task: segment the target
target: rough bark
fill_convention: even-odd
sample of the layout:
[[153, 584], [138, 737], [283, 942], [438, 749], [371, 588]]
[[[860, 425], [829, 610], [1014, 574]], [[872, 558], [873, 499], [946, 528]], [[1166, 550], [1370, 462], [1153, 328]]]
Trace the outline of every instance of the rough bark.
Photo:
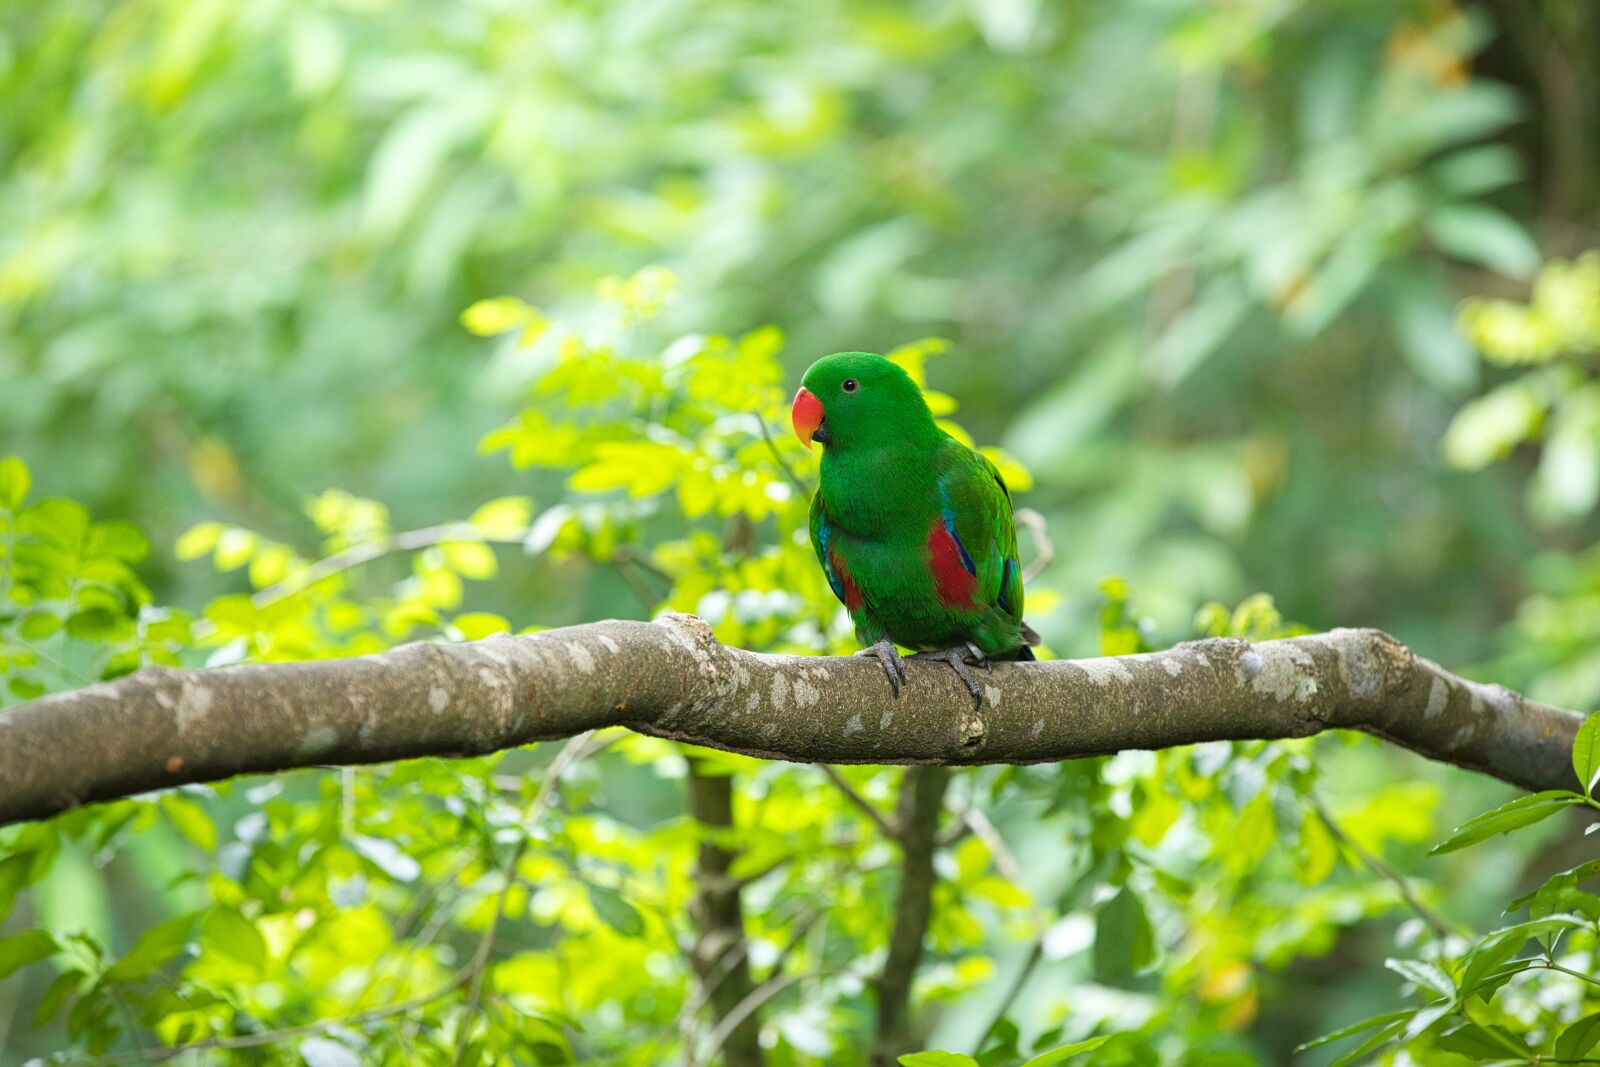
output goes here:
[[1216, 740], [1303, 737], [1333, 728], [1363, 730], [1431, 757], [1535, 790], [1576, 785], [1568, 755], [1579, 718], [1508, 691], [1455, 677], [1377, 630], [1343, 630], [1252, 645], [1232, 638], [1187, 643], [1166, 651], [1118, 658], [1001, 665], [982, 677], [985, 698], [978, 709], [945, 664], [912, 661], [906, 693], [895, 699], [877, 662], [861, 658], [772, 656], [723, 647], [698, 618], [670, 615], [654, 623], [611, 621], [455, 645], [420, 644], [355, 659], [236, 666], [206, 671], [149, 669], [113, 682], [43, 698], [0, 714], [0, 824], [41, 818], [82, 805], [174, 785], [314, 765], [375, 763], [415, 757], [481, 753], [618, 725], [652, 735], [759, 756], [803, 762], [968, 764], [1042, 762]]
[[875, 1067], [890, 1067], [900, 1055], [917, 1049], [909, 993], [921, 958], [925, 936], [932, 911], [932, 896], [935, 879], [933, 864], [937, 844], [938, 822], [950, 773], [945, 766], [918, 766], [908, 769], [901, 787], [898, 808], [899, 842], [904, 853], [886, 960], [877, 981], [877, 1028], [872, 1062]]
[[[704, 772], [699, 760], [690, 759], [687, 789], [689, 813], [709, 834], [699, 845], [696, 879], [698, 889], [690, 911], [697, 933], [691, 960], [699, 981], [709, 992], [708, 998], [715, 1019], [720, 1024], [739, 1008], [754, 989], [750, 971], [740, 886], [729, 874], [736, 853], [720, 846], [711, 836], [734, 827], [732, 777]], [[751, 1011], [732, 1027], [720, 1050], [726, 1067], [763, 1067], [765, 1060], [759, 1043], [760, 1025], [759, 1012]]]

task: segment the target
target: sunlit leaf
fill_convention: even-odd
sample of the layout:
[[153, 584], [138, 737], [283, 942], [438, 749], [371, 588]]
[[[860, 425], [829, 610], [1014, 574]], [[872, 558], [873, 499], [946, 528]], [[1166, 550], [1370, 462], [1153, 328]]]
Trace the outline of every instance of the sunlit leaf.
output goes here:
[[4, 978], [21, 967], [47, 958], [61, 949], [56, 940], [47, 930], [30, 929], [0, 940], [0, 978]]
[[1586, 795], [1590, 795], [1600, 774], [1600, 712], [1589, 716], [1577, 731], [1572, 750], [1572, 761], [1575, 773]]
[[1567, 790], [1552, 790], [1521, 797], [1490, 811], [1475, 817], [1458, 827], [1452, 836], [1432, 850], [1435, 854], [1447, 853], [1471, 846], [1492, 837], [1536, 823], [1575, 803], [1582, 802], [1582, 796]]
[[1051, 1067], [1083, 1053], [1095, 1050], [1110, 1040], [1110, 1036], [1100, 1036], [1069, 1044], [1063, 1045], [1026, 1060], [1020, 1067]]

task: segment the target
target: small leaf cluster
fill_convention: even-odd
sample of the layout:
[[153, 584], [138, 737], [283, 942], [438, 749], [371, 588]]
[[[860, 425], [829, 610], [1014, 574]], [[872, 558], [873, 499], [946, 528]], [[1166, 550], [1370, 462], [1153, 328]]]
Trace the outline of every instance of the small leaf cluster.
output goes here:
[[[1420, 1002], [1416, 1007], [1387, 1012], [1336, 1030], [1302, 1046], [1309, 1049], [1359, 1036], [1361, 1040], [1331, 1062], [1335, 1067], [1366, 1062], [1384, 1048], [1402, 1045], [1417, 1063], [1514, 1065], [1589, 1061], [1600, 1038], [1600, 977], [1596, 976], [1596, 955], [1600, 950], [1600, 895], [1580, 887], [1600, 875], [1600, 860], [1590, 860], [1552, 876], [1506, 905], [1504, 915], [1525, 913], [1528, 918], [1471, 938], [1458, 932], [1423, 945], [1423, 955], [1385, 961]], [[1525, 829], [1575, 807], [1600, 812], [1593, 790], [1600, 779], [1600, 715], [1588, 718], [1577, 733], [1572, 754], [1573, 770], [1582, 790], [1549, 790], [1517, 798], [1465, 822], [1433, 850], [1435, 855], [1456, 852]], [[1600, 825], [1591, 821], [1584, 834]]]
[[1507, 457], [1520, 445], [1538, 444], [1540, 458], [1529, 492], [1535, 515], [1547, 521], [1573, 521], [1591, 513], [1600, 499], [1600, 382], [1593, 359], [1600, 354], [1600, 252], [1590, 252], [1572, 261], [1552, 260], [1541, 269], [1528, 303], [1475, 297], [1464, 304], [1459, 317], [1461, 329], [1492, 365], [1532, 368], [1466, 404], [1454, 417], [1442, 441], [1443, 454], [1453, 465], [1477, 470]]
[[134, 567], [148, 555], [150, 544], [136, 527], [120, 520], [95, 521], [81, 504], [58, 497], [30, 501], [31, 471], [19, 456], [0, 457], [0, 681], [0, 706], [36, 697], [49, 690], [115, 677], [151, 663], [176, 664], [178, 650], [190, 642], [190, 621], [186, 613], [156, 609]]

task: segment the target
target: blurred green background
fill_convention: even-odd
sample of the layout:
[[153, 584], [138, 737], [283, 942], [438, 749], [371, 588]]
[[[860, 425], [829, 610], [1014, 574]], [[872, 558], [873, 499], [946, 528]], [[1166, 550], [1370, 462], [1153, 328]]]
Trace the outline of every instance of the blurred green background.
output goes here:
[[[470, 449], [503, 408], [504, 383], [455, 319], [469, 302], [504, 292], [555, 308], [602, 277], [659, 262], [682, 278], [675, 319], [696, 329], [783, 328], [790, 374], [837, 348], [886, 349], [931, 333], [953, 342], [935, 384], [960, 398], [975, 436], [1007, 445], [1036, 471], [1029, 503], [1052, 519], [1067, 613], [1046, 628], [1065, 649], [1082, 640], [1093, 581], [1125, 573], [1168, 632], [1182, 631], [1197, 603], [1267, 589], [1296, 620], [1385, 626], [1447, 660], [1483, 656], [1530, 587], [1531, 557], [1592, 542], [1592, 516], [1536, 529], [1518, 506], [1518, 468], [1463, 478], [1438, 460], [1448, 417], [1486, 376], [1452, 321], [1463, 294], [1520, 294], [1540, 260], [1595, 244], [1597, 90], [1593, 4], [1384, 2], [828, 3], [780, 5], [643, 0], [608, 4], [8, 3], [0, 46], [0, 447], [26, 456], [41, 484], [142, 524], [162, 544], [202, 517], [295, 532], [303, 498], [332, 485], [384, 500], [415, 526], [519, 485]], [[184, 598], [193, 576], [156, 569], [157, 591]], [[578, 615], [618, 612], [624, 604], [589, 601]]]
[[[1107, 628], [1105, 577], [1126, 579], [1131, 625], [1152, 646], [1190, 636], [1201, 605], [1270, 592], [1284, 617], [1309, 627], [1382, 626], [1428, 657], [1580, 711], [1600, 705], [1600, 384], [1600, 265], [1577, 259], [1600, 242], [1600, 8], [1585, 0], [925, 0], [470, 2], [446, 4], [320, 0], [0, 0], [0, 451], [25, 459], [37, 494], [66, 496], [144, 529], [156, 548], [139, 572], [157, 603], [191, 606], [248, 589], [239, 576], [176, 560], [170, 546], [198, 521], [245, 527], [309, 555], [345, 521], [308, 523], [305, 502], [332, 487], [387, 503], [395, 529], [425, 528], [512, 493], [550, 504], [569, 492], [561, 471], [513, 471], [477, 443], [521, 408], [532, 375], [513, 341], [489, 346], [459, 319], [477, 300], [509, 294], [579, 327], [595, 319], [594, 286], [657, 264], [679, 279], [651, 334], [781, 329], [784, 390], [822, 353], [947, 339], [929, 384], [960, 400], [963, 426], [1026, 464], [1056, 552], [1030, 620], [1059, 656], [1094, 655]], [[509, 563], [471, 602], [522, 627], [646, 613], [619, 568], [532, 557]], [[1339, 1019], [1307, 1018], [1306, 989], [1360, 1001], [1385, 937], [1362, 934], [1338, 968], [1295, 974], [1257, 1031], [1259, 1063]], [[1446, 822], [1503, 793], [1394, 753], [1333, 748], [1331, 788], [1351, 799], [1415, 776]], [[1511, 883], [1556, 862], [1525, 840], [1508, 869], [1435, 869], [1396, 831], [1462, 921], [1490, 923]], [[119, 917], [135, 932], [169, 903]], [[112, 911], [103, 888], [81, 873], [74, 883]], [[1014, 832], [1044, 833], [1032, 808]]]

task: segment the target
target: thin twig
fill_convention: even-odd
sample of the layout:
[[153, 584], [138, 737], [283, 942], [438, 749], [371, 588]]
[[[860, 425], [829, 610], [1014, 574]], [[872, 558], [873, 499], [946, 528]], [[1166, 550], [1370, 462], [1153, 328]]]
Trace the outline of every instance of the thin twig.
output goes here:
[[655, 563], [647, 553], [642, 553], [634, 545], [620, 545], [612, 553], [612, 561], [630, 563], [663, 582], [670, 591], [676, 582], [674, 576]]
[[211, 1038], [188, 1044], [119, 1052], [79, 1060], [67, 1061], [62, 1067], [110, 1067], [121, 1064], [144, 1062], [162, 1062], [187, 1053], [215, 1050], [226, 1050], [258, 1047], [307, 1036], [316, 1036], [337, 1028], [359, 1029], [363, 1025], [397, 1015], [410, 1013], [451, 995], [470, 979], [469, 969], [464, 969], [444, 985], [427, 994], [340, 1018], [324, 1020], [314, 1023], [228, 1038]]
[[[673, 1027], [686, 1051], [692, 1056], [693, 1021], [708, 1002], [722, 981], [748, 952], [748, 940], [742, 940], [737, 944], [729, 947], [717, 961], [708, 982], [698, 978]], [[772, 963], [769, 975], [774, 977], [821, 913], [821, 909], [813, 906], [801, 909], [792, 935]], [[669, 1033], [664, 1030], [654, 1045], [648, 1061], [660, 1062], [659, 1049]]]
[[974, 1046], [973, 1051], [974, 1056], [980, 1055], [984, 1047], [996, 1030], [1005, 1019], [1015, 1001], [1020, 995], [1043, 956], [1044, 946], [1044, 939], [1042, 935], [1035, 939], [1030, 948], [1029, 954], [1018, 974], [997, 1008], [990, 1022]]
[[[974, 1055], [979, 1054], [1026, 985], [1042, 956], [1050, 922], [1043, 908], [1029, 894], [1030, 908], [1035, 934], [1028, 957], [974, 1048]], [[963, 811], [961, 822], [969, 827], [989, 851], [996, 871], [1021, 890], [1024, 881], [1020, 862], [995, 825], [979, 807], [969, 806]]]
[[470, 1044], [472, 1023], [480, 1007], [488, 963], [504, 918], [511, 889], [517, 884], [515, 872], [531, 838], [525, 831], [504, 870], [504, 883], [500, 891], [491, 921], [468, 967], [470, 975], [468, 998], [463, 1015], [458, 1025], [459, 1036], [452, 1067], [461, 1067]]
[[1592, 985], [1600, 986], [1600, 978], [1585, 973], [1554, 962], [1553, 960], [1546, 960], [1540, 965], [1547, 969], [1557, 971], [1579, 979]]
[[1464, 933], [1426, 905], [1415, 895], [1406, 879], [1380, 858], [1366, 850], [1343, 829], [1315, 794], [1307, 794], [1305, 801], [1335, 840], [1369, 870], [1395, 885], [1403, 900], [1441, 939]]
[[686, 1061], [691, 1067], [701, 1062], [710, 1063], [731, 1034], [752, 1012], [790, 986], [808, 979], [828, 976], [840, 973], [848, 969], [840, 967], [781, 975], [770, 979], [752, 991], [714, 1028], [709, 1038], [709, 1047], [703, 1060], [692, 1056]]
[[939, 848], [946, 848], [960, 841], [973, 831], [971, 826], [965, 819], [964, 809], [951, 824], [942, 829], [936, 839], [936, 843]]
[[331, 577], [393, 553], [418, 550], [448, 543], [521, 543], [527, 539], [530, 528], [504, 529], [489, 529], [465, 522], [453, 522], [401, 533], [386, 539], [358, 544], [315, 562], [299, 573], [263, 589], [252, 595], [252, 602], [259, 610], [300, 593]]
[[[696, 983], [679, 1014], [674, 1028], [679, 1036], [679, 1040], [686, 1050], [691, 1048], [694, 1036], [694, 1022], [699, 1013], [727, 976], [748, 954], [748, 943], [744, 940], [729, 946], [715, 962], [712, 973], [703, 980], [696, 976]], [[664, 1030], [656, 1043], [656, 1049], [667, 1039], [668, 1033]], [[653, 1052], [651, 1060], [658, 1059]]]
[[504, 880], [491, 921], [468, 968], [470, 975], [470, 987], [464, 1014], [458, 1026], [459, 1037], [453, 1067], [459, 1067], [464, 1061], [471, 1038], [471, 1025], [480, 1007], [488, 963], [504, 918], [511, 890], [516, 884], [516, 870], [532, 839], [531, 830], [554, 794], [562, 775], [578, 761], [610, 745], [616, 738], [609, 738], [591, 749], [590, 744], [596, 733], [592, 729], [575, 737], [562, 747], [547, 769], [540, 788], [521, 819], [522, 833], [509, 861], [502, 869]]
[[884, 834], [892, 839], [898, 839], [901, 835], [901, 830], [897, 823], [859, 793], [837, 768], [828, 764], [821, 764], [820, 768], [833, 784], [839, 789], [846, 799], [870, 818]]
[[639, 602], [646, 613], [653, 611], [662, 598], [656, 595], [642, 582], [619, 560], [613, 559], [610, 563], [614, 571], [629, 588]]
[[[357, 544], [314, 562], [301, 571], [281, 581], [265, 587], [252, 595], [251, 602], [257, 610], [265, 609], [307, 591], [325, 580], [396, 552], [413, 551], [448, 543], [490, 543], [513, 544], [526, 541], [531, 526], [514, 530], [488, 529], [464, 522], [454, 522], [400, 533], [384, 539]], [[216, 632], [215, 623], [200, 618], [192, 627], [194, 638], [202, 640]]]
[[1055, 559], [1055, 548], [1048, 534], [1048, 524], [1042, 514], [1031, 508], [1021, 508], [1014, 511], [1014, 521], [1028, 529], [1034, 544], [1034, 557], [1022, 571], [1021, 577], [1025, 583], [1031, 581], [1046, 569]]
[[781, 454], [765, 420], [759, 413], [751, 413], [760, 427], [762, 436], [774, 460], [780, 468], [787, 479], [800, 495], [802, 499], [809, 497], [811, 493], [810, 489], [795, 473]]
[[[699, 981], [677, 1019], [676, 1027], [685, 1056], [686, 1067], [698, 1067], [694, 1042], [694, 1021], [721, 984], [748, 954], [748, 939], [741, 939], [739, 943], [730, 947], [716, 963], [716, 973], [710, 976], [710, 982]], [[773, 961], [769, 973], [769, 981], [777, 976], [786, 961], [822, 912], [820, 908], [811, 907], [802, 912], [789, 939]], [[734, 1010], [714, 1027], [710, 1039], [713, 1043], [708, 1058], [713, 1057], [744, 1016], [739, 1016], [725, 1034], [718, 1038], [723, 1023], [744, 1005], [759, 987], [736, 1005]], [[658, 1061], [660, 1046], [667, 1036], [665, 1032], [656, 1042], [650, 1058], [652, 1062]], [[745, 1014], [759, 1006], [757, 1001]]]

